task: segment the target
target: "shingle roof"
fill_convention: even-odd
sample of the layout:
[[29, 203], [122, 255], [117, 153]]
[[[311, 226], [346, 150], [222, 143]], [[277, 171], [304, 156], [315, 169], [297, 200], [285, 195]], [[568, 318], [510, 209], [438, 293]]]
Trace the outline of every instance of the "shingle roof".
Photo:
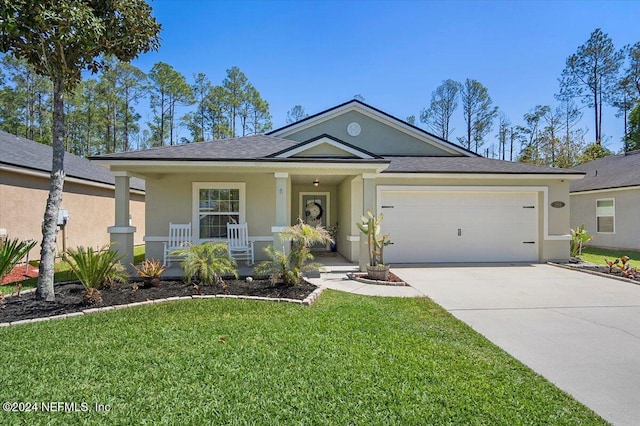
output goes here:
[[406, 157], [408, 156], [397, 157], [385, 156], [385, 159], [390, 160], [392, 164], [382, 173], [485, 173], [514, 174], [577, 174], [576, 170], [544, 167], [529, 164], [477, 157]]
[[[49, 173], [51, 169], [53, 147], [0, 131], [0, 164], [5, 164], [32, 170], [40, 171]], [[64, 168], [66, 176], [93, 182], [115, 185], [115, 180], [112, 174], [106, 169], [90, 162], [86, 159], [70, 153], [65, 153], [64, 162]], [[130, 184], [132, 189], [145, 191], [145, 183], [143, 179], [132, 178]]]
[[325, 133], [300, 143], [298, 143], [290, 148], [285, 149], [281, 151], [270, 154], [268, 157], [273, 158], [283, 154], [291, 150], [303, 147], [312, 143], [318, 140], [326, 138], [336, 142], [338, 146], [342, 145], [372, 158], [380, 159], [382, 157], [376, 154], [372, 153], [354, 145], [348, 143], [340, 139]]
[[134, 151], [96, 156], [90, 158], [102, 160], [113, 159], [123, 160], [128, 159], [137, 160], [247, 160], [263, 158], [275, 153], [295, 146], [299, 142], [265, 135], [254, 135], [245, 137], [217, 140], [206, 142], [191, 143], [182, 145], [161, 147], [138, 151]]
[[238, 161], [285, 162], [289, 161], [371, 163], [391, 163], [384, 173], [490, 173], [513, 174], [556, 174], [560, 175], [581, 173], [568, 169], [559, 169], [478, 157], [446, 157], [376, 156], [372, 159], [303, 158], [272, 158], [277, 154], [304, 144], [291, 140], [265, 135], [256, 135], [245, 137], [187, 144], [96, 156], [91, 158], [98, 160], [126, 160], [143, 161], [147, 160], [176, 161]]
[[640, 186], [640, 151], [635, 151], [625, 154], [613, 155], [591, 161], [575, 167], [576, 170], [582, 171], [587, 173], [585, 178], [577, 181], [571, 182], [570, 187], [570, 192], [577, 192], [600, 189], [617, 188], [635, 186]]

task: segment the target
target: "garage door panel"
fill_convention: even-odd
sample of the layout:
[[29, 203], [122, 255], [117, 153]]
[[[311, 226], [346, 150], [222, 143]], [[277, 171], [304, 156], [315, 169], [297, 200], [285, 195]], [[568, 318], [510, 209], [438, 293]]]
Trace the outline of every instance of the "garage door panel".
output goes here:
[[536, 193], [492, 192], [400, 191], [381, 191], [384, 217], [383, 232], [390, 232], [394, 244], [385, 249], [385, 261], [392, 263], [437, 262], [485, 262], [508, 261], [536, 261], [538, 257], [537, 240], [537, 223], [538, 217]]

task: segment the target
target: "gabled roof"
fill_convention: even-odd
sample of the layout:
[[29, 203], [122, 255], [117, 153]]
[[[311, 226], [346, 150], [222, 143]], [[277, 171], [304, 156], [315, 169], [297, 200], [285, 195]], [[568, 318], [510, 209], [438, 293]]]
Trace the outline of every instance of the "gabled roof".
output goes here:
[[[301, 143], [268, 135], [255, 135], [246, 137], [203, 142], [103, 155], [91, 158], [102, 162], [116, 164], [120, 161], [139, 161], [145, 164], [156, 161], [167, 162], [202, 162], [219, 161], [244, 162], [248, 161], [266, 163], [284, 162], [333, 163], [372, 163], [384, 165], [390, 164], [382, 173], [456, 173], [546, 175], [576, 176], [583, 174], [574, 170], [543, 167], [528, 164], [476, 157], [406, 156], [381, 156], [373, 154], [328, 135], [321, 135]], [[293, 153], [304, 152], [304, 148], [322, 141], [332, 141], [335, 145], [351, 150], [354, 155], [349, 157], [310, 157], [287, 155]]]
[[376, 158], [378, 159], [382, 157], [372, 153], [327, 134], [323, 134], [306, 141], [299, 143], [291, 147], [267, 156], [273, 158], [288, 158], [298, 154], [303, 154], [305, 150], [308, 150], [320, 144], [327, 143], [340, 150], [344, 151], [345, 154], [351, 154], [347, 157], [351, 157], [355, 156], [363, 159], [367, 158], [371, 159]]
[[[28, 170], [50, 173], [51, 169], [53, 150], [51, 146], [46, 145], [2, 131], [0, 131], [0, 165], [6, 165]], [[86, 159], [67, 152], [64, 158], [64, 168], [66, 176], [87, 181], [111, 185], [115, 185], [115, 180], [113, 176], [107, 169], [97, 166]], [[145, 183], [143, 179], [131, 178], [131, 189], [145, 191]]]
[[356, 99], [353, 99], [313, 115], [308, 116], [303, 119], [271, 131], [265, 134], [275, 136], [281, 136], [286, 135], [313, 122], [320, 121], [325, 118], [346, 111], [353, 109], [358, 109], [368, 113], [376, 117], [382, 121], [390, 122], [397, 126], [424, 138], [425, 137], [445, 147], [462, 154], [473, 157], [480, 157], [480, 155], [418, 127], [396, 117], [370, 105]]
[[586, 191], [640, 186], [640, 150], [636, 150], [625, 154], [613, 155], [591, 161], [575, 167], [575, 170], [586, 172], [586, 176], [582, 180], [571, 182], [570, 189], [570, 193]]
[[298, 142], [265, 135], [254, 135], [238, 138], [222, 139], [205, 142], [192, 143], [181, 145], [160, 147], [137, 151], [122, 152], [91, 157], [93, 159], [106, 160], [111, 159], [124, 160], [128, 159], [135, 160], [190, 160], [199, 161], [222, 160], [253, 160], [267, 157], [274, 153], [288, 149], [298, 144]]

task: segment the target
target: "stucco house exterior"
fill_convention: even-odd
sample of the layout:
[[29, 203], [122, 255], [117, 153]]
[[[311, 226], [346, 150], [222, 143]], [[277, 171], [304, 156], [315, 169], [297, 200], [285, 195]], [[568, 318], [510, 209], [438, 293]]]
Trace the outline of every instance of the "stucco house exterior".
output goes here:
[[[0, 131], [0, 229], [5, 229], [9, 238], [42, 240], [42, 222], [50, 185], [50, 174], [52, 158], [52, 147]], [[85, 159], [66, 152], [64, 161], [66, 175], [61, 208], [68, 218], [65, 225], [61, 226], [57, 236], [57, 248], [59, 253], [65, 249], [80, 246], [100, 247], [111, 242], [106, 228], [114, 224], [115, 179], [109, 171], [92, 163]], [[145, 211], [144, 207], [145, 189], [144, 180], [132, 179], [129, 190], [131, 223], [139, 231], [133, 242], [141, 245], [145, 229]], [[38, 259], [40, 252], [39, 243], [30, 253], [30, 259]]]
[[[94, 161], [109, 168], [116, 178], [117, 191], [127, 192], [130, 178], [137, 176], [146, 180], [146, 241], [148, 257], [161, 258], [163, 241], [167, 239], [169, 223], [191, 223], [195, 242], [224, 239], [227, 221], [247, 222], [250, 236], [255, 242], [258, 257], [262, 255], [261, 247], [279, 242], [277, 236], [280, 228], [296, 223], [299, 217], [310, 223], [337, 227], [337, 248], [344, 257], [364, 267], [367, 261], [365, 241], [355, 224], [366, 211], [384, 213], [383, 232], [389, 232], [394, 244], [385, 248], [385, 262], [393, 264], [435, 262], [535, 262], [569, 258], [569, 181], [583, 177], [579, 172], [487, 159], [357, 100], [352, 100], [266, 134], [93, 157]], [[111, 236], [123, 247], [130, 247], [131, 231], [118, 217], [126, 217], [127, 203], [121, 202], [115, 225], [119, 233]]]
[[598, 247], [640, 250], [640, 151], [633, 151], [625, 154], [613, 155], [580, 165], [574, 169], [586, 172], [584, 179], [571, 182], [570, 189], [571, 207], [571, 224], [573, 228], [584, 224], [587, 230], [594, 238], [589, 244]]

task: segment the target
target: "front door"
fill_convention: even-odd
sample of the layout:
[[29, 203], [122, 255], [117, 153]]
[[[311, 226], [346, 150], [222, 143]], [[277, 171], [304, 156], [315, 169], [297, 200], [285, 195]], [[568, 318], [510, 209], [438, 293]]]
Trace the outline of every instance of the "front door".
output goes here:
[[[325, 229], [331, 224], [330, 219], [330, 192], [300, 192], [300, 209], [299, 216], [304, 223], [313, 226], [322, 225]], [[324, 248], [324, 245], [320, 244], [313, 247], [314, 248]]]

